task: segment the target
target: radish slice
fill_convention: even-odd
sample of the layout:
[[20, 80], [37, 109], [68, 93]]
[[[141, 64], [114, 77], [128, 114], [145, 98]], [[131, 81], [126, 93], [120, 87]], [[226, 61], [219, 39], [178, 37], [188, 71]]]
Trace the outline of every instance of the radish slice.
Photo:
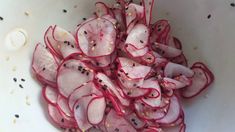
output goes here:
[[146, 124], [146, 122], [142, 120], [133, 112], [132, 111], [130, 115], [129, 113], [126, 117], [126, 118], [132, 126], [136, 129], [142, 129]]
[[177, 56], [181, 55], [182, 51], [178, 49], [165, 45], [157, 43], [155, 43], [155, 47], [161, 51], [157, 52], [161, 54], [160, 55], [164, 57], [169, 58], [177, 57]]
[[106, 19], [102, 18], [99, 18], [92, 20], [82, 25], [77, 31], [76, 37], [77, 37], [78, 44], [80, 48], [84, 54], [90, 57], [97, 57], [102, 56], [109, 55], [113, 52], [115, 47], [116, 33], [115, 29], [112, 23]]
[[[132, 7], [136, 9], [136, 14], [137, 12], [138, 19], [142, 19], [144, 16], [144, 7], [133, 3], [130, 3], [127, 8], [133, 8]], [[128, 10], [129, 9], [127, 9], [127, 10]]]
[[166, 77], [172, 77], [180, 75], [185, 75], [187, 77], [192, 77], [194, 74], [194, 72], [190, 69], [184, 66], [177, 64], [169, 62], [168, 62], [166, 66], [165, 65], [164, 74]]
[[132, 45], [138, 49], [146, 47], [147, 43], [148, 45], [149, 35], [149, 31], [147, 27], [145, 25], [141, 24], [136, 24], [133, 28], [128, 35], [126, 40], [125, 42], [126, 44], [130, 44]]
[[187, 59], [186, 58], [183, 53], [182, 54], [174, 58], [170, 59], [171, 61], [171, 62], [179, 64], [187, 67], [188, 65]]
[[149, 50], [148, 47], [147, 47], [140, 49], [135, 48], [133, 45], [128, 44], [125, 46], [125, 51], [126, 49], [127, 53], [129, 53], [131, 57], [139, 57], [145, 55], [148, 51]]
[[207, 89], [207, 79], [206, 74], [204, 70], [204, 69], [196, 67], [191, 69], [195, 72], [195, 73], [192, 79], [192, 85], [189, 86], [184, 89], [183, 90], [181, 94], [184, 98], [191, 98], [197, 95], [202, 92], [206, 87]]
[[148, 25], [151, 23], [152, 13], [152, 9], [154, 4], [154, 0], [142, 0], [142, 2], [144, 6], [144, 12], [145, 20], [145, 24]]
[[105, 126], [107, 131], [110, 132], [125, 132], [123, 131], [130, 132], [137, 132], [132, 126], [129, 122], [122, 117], [117, 115], [114, 110], [111, 110], [108, 114], [105, 121]]
[[154, 24], [154, 30], [151, 35], [151, 42], [157, 42], [162, 44], [166, 44], [166, 46], [169, 42], [170, 36], [169, 37], [171, 28], [168, 21], [166, 20], [160, 20], [158, 21]]
[[102, 95], [103, 94], [99, 91], [98, 90], [93, 82], [90, 82], [86, 83], [73, 91], [69, 97], [68, 99], [68, 103], [70, 110], [73, 110], [74, 105], [76, 101], [84, 96], [94, 94], [98, 96]]
[[200, 62], [195, 62], [197, 63], [194, 63], [192, 67], [194, 68], [195, 67], [199, 67], [203, 69], [204, 69], [205, 75], [206, 73], [207, 78], [208, 82], [207, 80], [207, 85], [210, 85], [214, 80], [214, 76], [212, 72], [210, 71], [206, 65]]
[[92, 70], [87, 67], [84, 63], [78, 60], [72, 59], [71, 60], [67, 60], [61, 64], [61, 65], [58, 72], [57, 79], [57, 84], [59, 91], [63, 96], [68, 97], [73, 91], [75, 89], [87, 82], [91, 80], [93, 80], [94, 75]]
[[44, 87], [42, 93], [43, 91], [43, 96], [47, 101], [49, 103], [53, 105], [55, 105], [57, 101], [58, 95], [58, 93], [56, 89], [49, 86], [46, 86]]
[[87, 109], [89, 102], [95, 97], [91, 96], [85, 96], [77, 100], [75, 104], [73, 109], [74, 113], [74, 116], [76, 120], [78, 127], [83, 131], [85, 131], [92, 127], [92, 125], [88, 122], [87, 117]]
[[58, 66], [54, 57], [42, 44], [37, 44], [37, 45], [34, 51], [33, 56], [32, 67], [35, 73], [39, 75], [41, 77], [47, 81], [53, 83], [51, 84], [56, 83], [56, 78], [57, 70]]
[[105, 98], [103, 97], [97, 97], [93, 99], [92, 99], [89, 104], [87, 110], [87, 115], [88, 121], [92, 124], [99, 124], [103, 119], [103, 118], [105, 111], [106, 104], [105, 102]]
[[130, 24], [134, 21], [135, 21], [135, 18], [136, 20], [138, 16], [137, 13], [137, 8], [136, 10], [135, 6], [127, 6], [125, 10], [126, 25], [128, 28]]
[[129, 34], [132, 30], [138, 21], [137, 20], [133, 20], [127, 27], [126, 34]]
[[69, 117], [73, 117], [73, 115], [70, 109], [69, 110], [68, 102], [67, 98], [61, 97], [63, 96], [58, 96], [57, 101], [57, 105], [60, 111], [64, 113], [65, 115]]
[[97, 2], [95, 3], [96, 11], [96, 15], [99, 17], [101, 17], [108, 14], [109, 11], [107, 10], [109, 10], [106, 4], [102, 2]]
[[172, 96], [171, 99], [168, 112], [167, 113], [162, 119], [155, 121], [158, 123], [164, 124], [168, 124], [173, 122], [177, 120], [180, 115], [180, 111], [181, 109], [178, 98], [176, 96]]
[[54, 106], [50, 104], [48, 104], [48, 111], [49, 115], [55, 124], [59, 126], [57, 127], [69, 128], [73, 128], [77, 126], [76, 123], [76, 122], [69, 120], [65, 118], [61, 115], [59, 110]]
[[164, 79], [163, 77], [163, 82], [161, 83], [161, 87], [162, 86], [167, 89], [178, 89], [183, 88], [188, 85], [184, 83], [176, 80], [174, 79], [169, 78], [165, 77]]

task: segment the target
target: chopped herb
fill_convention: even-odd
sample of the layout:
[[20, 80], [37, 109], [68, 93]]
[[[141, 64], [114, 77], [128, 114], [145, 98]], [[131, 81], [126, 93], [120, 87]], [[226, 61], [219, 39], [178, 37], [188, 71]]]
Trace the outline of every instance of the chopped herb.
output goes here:
[[14, 115], [16, 116], [14, 117], [19, 118], [19, 115], [17, 114]]
[[3, 19], [4, 18], [0, 16], [0, 17], [1, 22]]
[[84, 21], [88, 19], [84, 18], [83, 18]]
[[23, 87], [20, 83], [19, 86], [20, 88], [24, 88]]
[[64, 11], [62, 12], [67, 13], [67, 10], [65, 9], [62, 10]]
[[235, 3], [231, 3], [230, 5], [231, 7], [235, 7]]
[[14, 82], [17, 82], [17, 78], [13, 78]]
[[207, 17], [209, 20], [211, 18], [211, 14], [210, 13]]
[[25, 82], [25, 79], [22, 78], [21, 81], [24, 82]]

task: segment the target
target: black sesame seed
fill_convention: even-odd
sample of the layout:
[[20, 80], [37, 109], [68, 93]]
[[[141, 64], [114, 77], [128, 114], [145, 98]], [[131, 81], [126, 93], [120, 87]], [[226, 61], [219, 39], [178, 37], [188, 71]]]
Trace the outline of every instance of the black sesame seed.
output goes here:
[[69, 42], [68, 41], [64, 41], [65, 44]]
[[72, 48], [74, 48], [74, 45], [71, 45]]
[[17, 78], [13, 78], [14, 82], [17, 82]]
[[79, 105], [77, 105], [76, 108], [77, 110], [79, 107]]
[[69, 132], [73, 132], [73, 130], [71, 129], [69, 129]]
[[20, 88], [24, 88], [23, 87], [20, 83], [19, 86]]
[[128, 10], [128, 7], [126, 7], [125, 10]]
[[87, 72], [86, 74], [88, 77], [89, 73], [89, 72]]
[[96, 65], [99, 66], [99, 62], [96, 62]]
[[231, 7], [235, 7], [235, 3], [231, 3], [230, 5]]
[[78, 27], [82, 24], [78, 24], [77, 27]]
[[14, 115], [16, 116], [14, 117], [19, 118], [19, 115], [17, 114]]
[[211, 18], [211, 14], [210, 13], [207, 17], [209, 20]]
[[134, 87], [138, 86], [136, 85], [138, 84], [133, 84]]
[[86, 30], [85, 32], [84, 30], [84, 34], [87, 34]]
[[84, 18], [83, 18], [84, 21], [88, 19]]
[[117, 73], [118, 77], [122, 76], [118, 73], [118, 75]]
[[66, 64], [62, 65], [65, 67], [66, 67]]
[[162, 31], [161, 30], [161, 28], [158, 28], [158, 32]]
[[143, 103], [140, 104], [143, 106], [145, 106], [145, 104]]
[[64, 11], [62, 12], [67, 13], [67, 10], [65, 9], [62, 10]]
[[151, 58], [146, 58], [149, 60], [151, 60]]
[[131, 119], [131, 121], [135, 122], [135, 119]]
[[99, 80], [100, 84], [102, 81], [103, 80]]
[[118, 2], [115, 3], [120, 4], [119, 0]]
[[131, 92], [127, 92], [127, 95], [131, 95]]
[[137, 126], [138, 125], [135, 121], [134, 124], [135, 125]]
[[138, 3], [141, 5], [142, 5], [142, 2]]
[[0, 16], [0, 17], [1, 22], [3, 19], [4, 18]]
[[25, 82], [25, 79], [22, 78], [21, 81], [24, 82]]
[[62, 117], [61, 122], [64, 122], [64, 119]]
[[144, 43], [143, 40], [140, 40], [140, 43]]
[[115, 128], [115, 132], [119, 132], [119, 129], [117, 128]]
[[41, 70], [45, 71], [47, 69], [45, 67]]
[[94, 48], [96, 45], [97, 44], [93, 44]]
[[126, 76], [128, 76], [128, 73], [126, 73]]
[[133, 63], [133, 68], [135, 65], [135, 63]]
[[80, 73], [84, 74], [86, 72], [84, 70]]
[[107, 85], [102, 86], [105, 88], [107, 88]]

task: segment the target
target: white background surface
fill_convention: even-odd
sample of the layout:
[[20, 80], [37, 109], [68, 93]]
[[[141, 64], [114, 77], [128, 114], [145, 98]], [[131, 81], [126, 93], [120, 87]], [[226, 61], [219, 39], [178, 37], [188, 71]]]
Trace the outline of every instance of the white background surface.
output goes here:
[[[43, 42], [43, 34], [47, 27], [52, 24], [56, 24], [69, 30], [73, 31], [78, 22], [82, 21], [82, 17], [88, 17], [94, 8], [93, 4], [93, 0], [4, 0], [0, 0], [0, 15], [5, 19], [0, 22], [0, 132], [43, 132], [55, 132], [59, 131], [52, 126], [47, 120], [40, 93], [42, 88], [33, 80], [30, 74], [30, 66], [33, 49], [36, 43], [40, 41]], [[231, 0], [156, 0], [154, 12], [155, 20], [161, 18], [169, 19], [172, 25], [173, 35], [179, 38], [183, 44], [183, 49], [191, 62], [198, 60], [205, 62], [213, 71], [216, 79], [213, 85], [199, 96], [189, 101], [185, 101], [185, 110], [186, 116], [187, 132], [230, 132], [235, 131], [235, 114], [234, 112], [235, 106], [234, 102], [235, 98], [235, 80], [234, 76], [235, 60], [235, 8], [230, 6]], [[17, 27], [23, 28], [28, 32], [29, 36], [27, 45], [18, 51], [10, 51], [5, 48], [4, 43], [4, 38], [8, 32]], [[19, 114], [20, 118], [15, 120], [14, 114]], [[25, 104], [27, 95], [30, 105]], [[18, 78], [17, 83], [13, 82], [13, 77]], [[20, 78], [25, 78], [27, 82], [21, 82]], [[22, 89], [17, 86], [21, 84], [25, 87]], [[67, 13], [62, 12], [63, 9], [67, 9]], [[25, 16], [24, 12], [28, 12], [29, 16]], [[207, 19], [208, 14], [211, 14], [211, 18]], [[79, 7], [73, 8], [74, 4]]]

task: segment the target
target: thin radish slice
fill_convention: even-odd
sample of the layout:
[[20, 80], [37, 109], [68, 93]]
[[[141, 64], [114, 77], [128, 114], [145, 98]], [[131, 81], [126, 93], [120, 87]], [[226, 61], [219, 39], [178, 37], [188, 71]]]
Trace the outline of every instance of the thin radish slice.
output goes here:
[[125, 42], [126, 44], [130, 44], [137, 48], [138, 49], [146, 47], [147, 43], [148, 45], [149, 37], [149, 31], [147, 27], [145, 25], [141, 24], [136, 24], [133, 28], [128, 35], [126, 40]]
[[193, 70], [190, 69], [184, 66], [177, 64], [169, 62], [168, 62], [165, 67], [164, 71], [164, 75], [167, 77], [172, 77], [180, 75], [185, 75], [187, 77], [192, 77], [194, 74]]
[[47, 101], [49, 103], [53, 105], [56, 105], [57, 100], [58, 96], [58, 92], [57, 89], [53, 88], [49, 86], [45, 86], [43, 89], [42, 93], [44, 97]]
[[142, 2], [144, 6], [144, 12], [145, 20], [145, 24], [148, 25], [151, 23], [152, 13], [152, 9], [154, 4], [154, 0], [142, 0]]
[[49, 115], [55, 124], [59, 126], [57, 127], [70, 128], [75, 128], [77, 126], [76, 123], [76, 122], [69, 120], [63, 117], [57, 107], [54, 106], [50, 104], [48, 104], [48, 111]]
[[188, 65], [187, 59], [186, 58], [184, 54], [182, 52], [182, 54], [174, 58], [170, 59], [171, 62], [179, 64], [187, 67]]
[[58, 41], [62, 42], [67, 41], [71, 43], [75, 43], [75, 39], [73, 35], [64, 29], [58, 26], [55, 26], [52, 35], [53, 33], [53, 38], [57, 41]]
[[134, 20], [138, 18], [138, 17], [136, 8], [133, 6], [127, 6], [125, 10], [126, 25], [128, 28], [130, 24], [134, 21], [136, 21]]
[[106, 103], [105, 104], [105, 99], [102, 95], [101, 97], [97, 97], [92, 99], [89, 104], [87, 110], [87, 117], [89, 122], [94, 125], [98, 124], [103, 120], [105, 111]]
[[214, 80], [214, 75], [213, 74], [205, 64], [201, 62], [198, 62], [194, 63], [192, 67], [194, 68], [195, 67], [199, 67], [203, 69], [204, 69], [205, 73], [207, 77], [207, 81], [208, 79], [207, 84], [208, 85], [210, 85]]
[[143, 63], [147, 65], [150, 65], [154, 63], [155, 61], [155, 57], [152, 52], [149, 52], [144, 55], [145, 56], [140, 57], [140, 58], [142, 62]]
[[206, 74], [204, 70], [204, 69], [197, 67], [191, 69], [195, 72], [195, 73], [193, 77], [192, 78], [192, 84], [181, 91], [181, 95], [185, 98], [191, 98], [197, 95], [202, 92], [206, 87], [207, 89], [207, 79]]
[[171, 28], [168, 21], [166, 20], [161, 20], [157, 21], [154, 25], [154, 30], [151, 35], [151, 42], [157, 42], [162, 44], [166, 44], [166, 46], [169, 42], [169, 40], [170, 36], [169, 38]]
[[180, 106], [178, 98], [176, 96], [172, 96], [171, 99], [168, 111], [166, 115], [161, 119], [160, 120], [156, 120], [157, 123], [166, 124], [168, 124], [176, 121], [180, 115], [181, 110], [181, 106]]
[[139, 57], [144, 55], [149, 51], [148, 47], [147, 47], [140, 49], [135, 48], [133, 45], [128, 44], [125, 46], [125, 50], [127, 51], [127, 54], [128, 52], [131, 57]]
[[182, 51], [173, 47], [172, 47], [165, 45], [157, 43], [156, 42], [154, 46], [156, 47], [159, 54], [164, 57], [169, 58], [177, 57], [177, 56], [181, 55]]
[[87, 117], [87, 107], [89, 103], [94, 97], [92, 96], [85, 96], [77, 100], [74, 106], [73, 112], [74, 110], [74, 116], [76, 120], [78, 127], [83, 131], [85, 131], [92, 127], [92, 125], [88, 122]]
[[125, 117], [134, 128], [138, 130], [143, 128], [146, 124], [146, 122], [141, 119], [133, 112], [132, 112]]
[[93, 80], [94, 76], [94, 74], [92, 70], [87, 67], [87, 65], [80, 61], [79, 60], [71, 59], [72, 60], [67, 60], [62, 63], [58, 71], [57, 80], [57, 84], [59, 91], [63, 96], [68, 97], [73, 91], [75, 89], [87, 82]]
[[42, 44], [37, 44], [37, 45], [34, 51], [33, 56], [32, 67], [34, 71], [34, 72], [47, 81], [52, 82], [50, 83], [54, 83], [56, 82], [56, 78], [57, 70], [58, 66], [54, 57]]
[[164, 77], [162, 82], [161, 85], [162, 86], [167, 89], [178, 89], [183, 88], [188, 85], [184, 83], [177, 80], [165, 77]]
[[99, 17], [101, 17], [108, 14], [109, 12], [109, 10], [106, 4], [102, 2], [97, 2], [95, 3], [96, 11], [96, 15]]
[[109, 20], [102, 18], [96, 18], [98, 19], [94, 19], [82, 25], [78, 30], [76, 35], [79, 47], [84, 54], [90, 57], [97, 57], [102, 56], [109, 55], [114, 51], [115, 45], [116, 35], [116, 31], [113, 25]]
[[[131, 3], [130, 3], [127, 8], [131, 8], [132, 8], [132, 7], [136, 9], [136, 14], [137, 12], [138, 19], [142, 19], [144, 16], [144, 7], [137, 4]], [[127, 10], [128, 10], [129, 9], [127, 9]]]
[[57, 99], [57, 103], [58, 109], [62, 112], [64, 112], [62, 113], [68, 117], [73, 117], [73, 115], [70, 109], [69, 110], [68, 102], [67, 98], [65, 98], [59, 95]]
[[76, 101], [80, 98], [82, 98], [82, 97], [87, 95], [94, 94], [98, 96], [101, 96], [102, 94], [96, 87], [94, 83], [91, 81], [87, 83], [74, 90], [68, 98], [68, 103], [70, 110], [73, 110], [74, 105]]
[[109, 132], [118, 132], [116, 131], [121, 132], [137, 132], [127, 120], [124, 120], [126, 119], [122, 117], [117, 115], [114, 110], [111, 110], [108, 114], [105, 121], [106, 130]]
[[129, 34], [132, 30], [138, 21], [137, 20], [133, 20], [127, 27], [126, 34]]
[[109, 56], [105, 56], [101, 57], [98, 57], [93, 59], [93, 61], [91, 61], [92, 64], [97, 67], [107, 67], [111, 62], [112, 64], [111, 57]]

